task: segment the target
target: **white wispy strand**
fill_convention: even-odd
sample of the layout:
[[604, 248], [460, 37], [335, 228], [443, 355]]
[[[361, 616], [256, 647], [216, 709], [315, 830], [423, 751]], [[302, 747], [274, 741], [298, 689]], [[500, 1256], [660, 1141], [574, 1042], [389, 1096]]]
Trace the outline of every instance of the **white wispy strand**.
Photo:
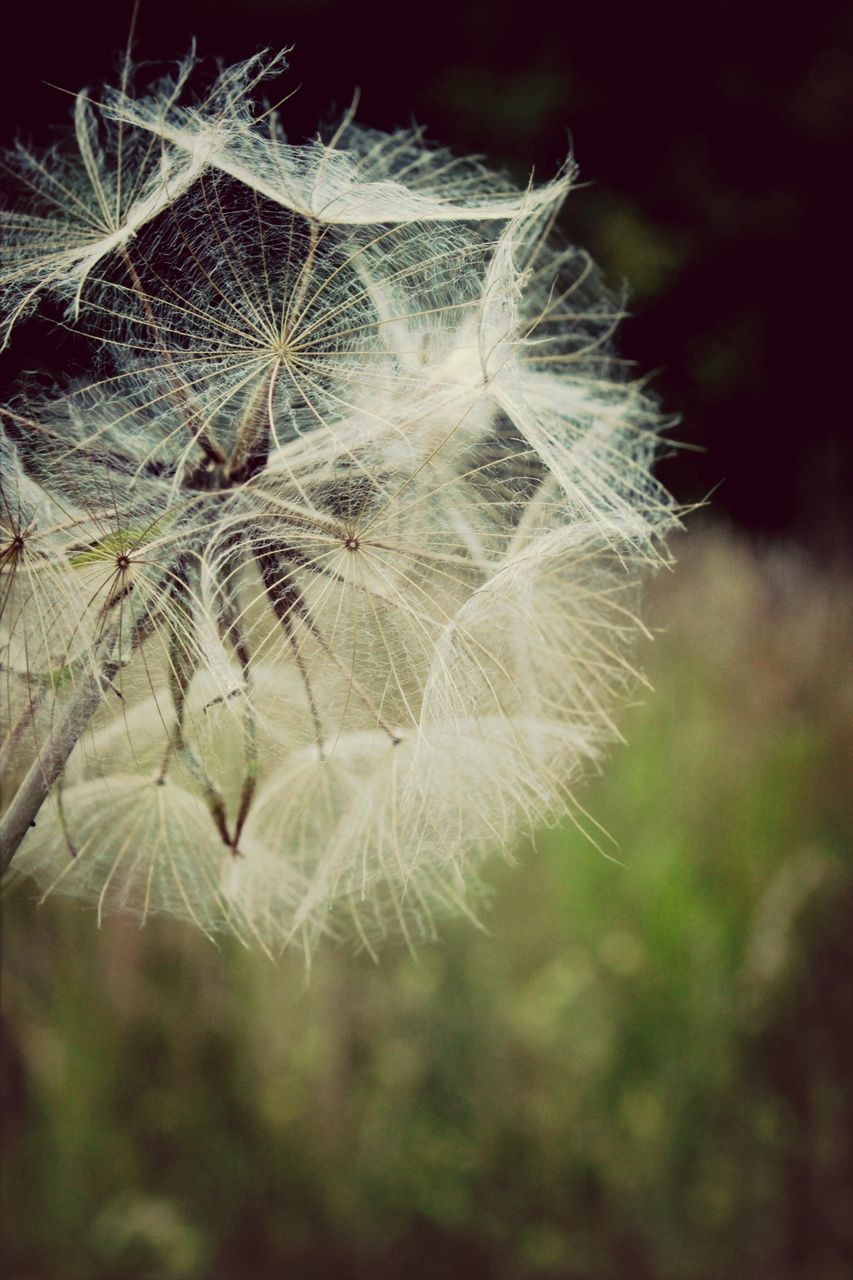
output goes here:
[[3, 761], [12, 802], [0, 825], [2, 855], [45, 886], [145, 918], [161, 911], [272, 951], [352, 935], [370, 949], [390, 931], [423, 937], [447, 911], [471, 912], [483, 861], [540, 824], [577, 814], [575, 780], [618, 734], [615, 713], [641, 679], [631, 661], [638, 577], [664, 558], [663, 539], [676, 522], [670, 499], [650, 474], [660, 422], [654, 403], [611, 351], [620, 312], [583, 252], [556, 243], [552, 227], [572, 173], [525, 192], [406, 133], [387, 137], [359, 128], [349, 113], [329, 140], [290, 145], [275, 114], [252, 105], [255, 85], [283, 68], [283, 54], [223, 70], [201, 100], [187, 101], [193, 58], [147, 95], [132, 97], [128, 70], [119, 89], [77, 99], [72, 151], [43, 160], [19, 153], [33, 205], [3, 221], [0, 296], [6, 334], [46, 290], [64, 301], [95, 345], [100, 376], [90, 383], [11, 398], [3, 410], [0, 554]]
[[286, 67], [286, 51], [276, 56], [258, 55], [221, 73], [201, 104], [181, 105], [175, 93], [135, 101], [123, 94], [110, 95], [110, 110], [117, 120], [125, 120], [185, 155], [192, 166], [212, 166], [268, 199], [317, 222], [344, 225], [506, 219], [525, 209], [531, 211], [548, 206], [567, 192], [573, 171], [570, 164], [554, 183], [525, 193], [503, 188], [501, 181], [473, 159], [462, 161], [443, 151], [425, 149], [418, 130], [388, 136], [354, 126], [354, 110], [346, 115], [327, 142], [319, 138], [305, 145], [289, 145], [277, 114], [256, 111], [251, 94], [260, 81], [275, 76]]
[[[81, 296], [89, 277], [99, 264], [131, 242], [140, 230], [163, 212], [194, 183], [204, 166], [200, 159], [131, 130], [121, 112], [115, 116], [83, 91], [75, 97], [73, 141], [69, 147], [56, 147], [42, 156], [21, 144], [0, 161], [0, 170], [22, 195], [21, 207], [0, 211], [0, 314], [5, 313], [0, 349], [8, 344], [12, 327], [37, 304], [40, 293], [51, 293], [67, 302], [73, 316], [78, 316]], [[170, 88], [170, 94], [179, 96], [192, 65], [188, 61]], [[125, 90], [122, 99], [131, 102]]]

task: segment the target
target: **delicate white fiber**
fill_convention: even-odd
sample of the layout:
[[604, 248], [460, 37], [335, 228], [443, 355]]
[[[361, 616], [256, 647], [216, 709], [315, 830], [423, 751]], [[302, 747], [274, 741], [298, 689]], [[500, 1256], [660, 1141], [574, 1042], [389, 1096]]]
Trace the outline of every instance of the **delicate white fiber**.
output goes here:
[[350, 113], [330, 138], [294, 146], [276, 116], [253, 105], [252, 88], [284, 65], [282, 57], [254, 59], [221, 73], [202, 99], [188, 100], [192, 59], [147, 95], [131, 96], [128, 71], [119, 90], [77, 100], [72, 148], [42, 160], [22, 150], [15, 164], [30, 194], [30, 208], [7, 215], [0, 238], [0, 317], [7, 333], [45, 290], [70, 303], [78, 326], [95, 344], [100, 375], [89, 383], [11, 399], [5, 408], [0, 532], [3, 753], [11, 777], [28, 795], [27, 764], [59, 760], [58, 780], [13, 864], [45, 886], [139, 916], [165, 912], [272, 950], [350, 935], [370, 948], [391, 930], [422, 937], [447, 911], [471, 912], [484, 861], [539, 825], [573, 813], [575, 780], [619, 732], [614, 717], [639, 679], [631, 660], [638, 577], [664, 558], [663, 539], [677, 521], [669, 497], [650, 474], [660, 422], [655, 404], [611, 351], [620, 311], [584, 253], [556, 242], [551, 228], [571, 177], [519, 192], [481, 166], [426, 147], [417, 132], [386, 137], [357, 126]]

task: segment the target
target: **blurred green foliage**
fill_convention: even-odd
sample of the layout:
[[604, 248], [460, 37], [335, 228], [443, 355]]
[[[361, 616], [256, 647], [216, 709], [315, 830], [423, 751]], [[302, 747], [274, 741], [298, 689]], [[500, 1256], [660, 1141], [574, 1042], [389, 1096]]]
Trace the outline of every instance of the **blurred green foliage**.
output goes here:
[[402, 1275], [418, 1280], [468, 1275], [505, 1280], [717, 1280], [721, 1277], [844, 1280], [853, 1267], [853, 972], [850, 760], [853, 687], [849, 662], [850, 583], [826, 577], [797, 551], [760, 550], [716, 533], [695, 533], [676, 572], [656, 583], [650, 618], [660, 633], [643, 655], [657, 690], [623, 717], [628, 742], [578, 799], [618, 842], [596, 834], [601, 851], [570, 825], [545, 833], [510, 867], [495, 867], [486, 935], [465, 922], [444, 925], [441, 942], [417, 953], [386, 951], [379, 966], [343, 951], [321, 953], [308, 979], [296, 957], [275, 965], [228, 942], [218, 949], [179, 926], [110, 922], [99, 932], [90, 911], [53, 899], [38, 908], [24, 885], [4, 900], [6, 1153], [4, 1192], [7, 1276], [20, 1280], [224, 1280]]

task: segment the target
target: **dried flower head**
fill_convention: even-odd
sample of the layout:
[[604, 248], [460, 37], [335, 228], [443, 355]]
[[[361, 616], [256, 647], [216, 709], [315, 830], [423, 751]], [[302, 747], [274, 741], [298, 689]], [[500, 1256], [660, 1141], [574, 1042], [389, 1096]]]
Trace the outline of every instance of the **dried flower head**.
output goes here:
[[553, 222], [570, 183], [571, 168], [545, 187], [518, 192], [474, 162], [458, 162], [412, 133], [383, 137], [345, 119], [329, 141], [289, 144], [275, 114], [255, 109], [250, 91], [283, 61], [274, 57], [223, 70], [201, 101], [184, 102], [193, 59], [145, 96], [132, 97], [128, 71], [119, 90], [76, 100], [74, 154], [18, 152], [32, 206], [5, 218], [0, 275], [5, 334], [46, 290], [71, 303], [69, 320], [94, 341], [99, 368], [94, 381], [10, 400], [2, 411], [2, 761], [11, 796], [2, 824], [4, 857], [45, 885], [140, 915], [164, 911], [272, 948], [355, 932], [369, 947], [390, 925], [420, 935], [447, 909], [467, 911], [481, 860], [535, 826], [572, 811], [575, 777], [617, 733], [611, 715], [636, 680], [629, 645], [639, 626], [631, 604], [639, 570], [656, 565], [674, 518], [669, 498], [650, 475], [659, 422], [655, 406], [610, 351], [618, 310], [585, 254], [557, 242]]

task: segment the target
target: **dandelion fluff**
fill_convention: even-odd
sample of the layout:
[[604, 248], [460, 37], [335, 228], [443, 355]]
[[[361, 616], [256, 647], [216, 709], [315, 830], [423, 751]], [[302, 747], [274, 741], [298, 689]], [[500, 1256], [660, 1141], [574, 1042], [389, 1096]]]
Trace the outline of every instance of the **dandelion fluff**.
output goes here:
[[110, 93], [108, 109], [117, 121], [130, 121], [142, 136], [153, 136], [171, 150], [183, 154], [189, 169], [214, 168], [258, 195], [319, 224], [342, 226], [504, 220], [524, 209], [531, 213], [563, 198], [572, 178], [571, 165], [551, 185], [521, 193], [474, 160], [464, 160], [425, 146], [418, 130], [388, 136], [356, 126], [350, 111], [328, 137], [298, 146], [288, 142], [278, 113], [257, 111], [253, 92], [261, 82], [286, 69], [286, 52], [272, 56], [262, 53], [221, 73], [199, 103], [186, 104], [181, 98], [187, 63], [173, 91], [137, 100], [124, 93]]
[[[239, 925], [222, 885], [223, 866], [227, 867], [227, 858], [210, 824], [204, 804], [187, 791], [171, 782], [161, 785], [137, 774], [117, 774], [65, 789], [61, 809], [46, 806], [22, 853], [22, 870], [44, 881], [47, 892], [55, 889], [96, 900], [99, 912], [120, 911], [137, 915], [142, 920], [160, 911], [188, 919], [207, 932]], [[109, 826], [104, 821], [104, 807], [111, 809]]]
[[93, 192], [108, 192], [102, 240], [66, 242], [58, 212], [58, 257], [24, 256], [17, 214], [6, 226], [12, 323], [43, 287], [76, 300], [78, 325], [92, 340], [99, 375], [91, 381], [11, 400], [3, 411], [2, 645], [4, 755], [16, 788], [0, 825], [7, 860], [34, 818], [13, 865], [44, 886], [138, 916], [167, 912], [272, 951], [350, 936], [369, 948], [388, 935], [431, 936], [441, 915], [475, 911], [489, 854], [511, 854], [520, 834], [575, 812], [574, 783], [618, 734], [617, 713], [639, 678], [632, 659], [638, 578], [665, 558], [664, 538], [676, 522], [670, 499], [650, 474], [660, 423], [654, 403], [612, 351], [620, 310], [583, 253], [555, 242], [552, 227], [570, 172], [542, 188], [518, 192], [480, 166], [426, 147], [417, 133], [387, 137], [357, 127], [350, 112], [333, 136], [299, 147], [252, 100], [253, 85], [284, 64], [260, 58], [222, 72], [204, 96], [188, 99], [191, 62], [145, 97], [123, 87], [78, 108], [75, 164]]
[[[82, 293], [89, 278], [103, 260], [123, 252], [142, 228], [169, 209], [170, 204], [193, 184], [204, 166], [200, 160], [130, 128], [122, 111], [110, 113], [83, 91], [75, 99], [72, 142], [41, 154], [21, 144], [0, 161], [0, 171], [21, 194], [20, 206], [3, 210], [0, 240], [0, 346], [7, 345], [13, 326], [36, 305], [41, 294], [51, 294], [66, 302], [74, 316], [78, 315]], [[179, 94], [188, 68], [184, 67], [170, 91]], [[130, 102], [126, 86], [120, 99]]]

